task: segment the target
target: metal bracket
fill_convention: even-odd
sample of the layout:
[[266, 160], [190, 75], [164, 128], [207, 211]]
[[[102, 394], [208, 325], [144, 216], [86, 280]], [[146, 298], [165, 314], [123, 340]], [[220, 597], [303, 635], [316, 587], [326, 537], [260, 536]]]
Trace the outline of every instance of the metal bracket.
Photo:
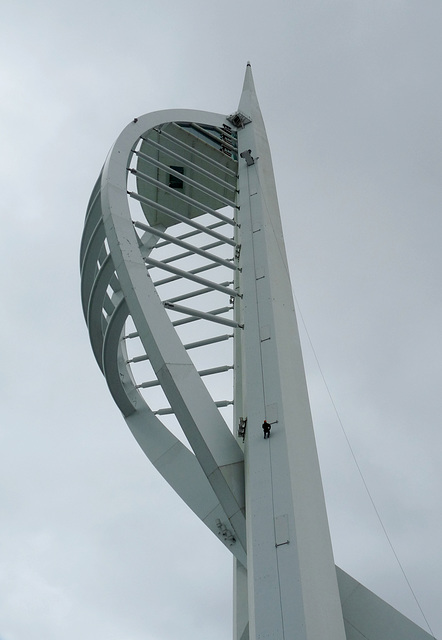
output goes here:
[[238, 431], [237, 433], [238, 437], [242, 437], [244, 443], [245, 439], [245, 436], [247, 424], [247, 418], [242, 418], [242, 416], [239, 420]]
[[251, 118], [250, 118], [241, 112], [239, 111], [238, 111], [233, 114], [227, 117], [227, 120], [231, 122], [236, 128], [243, 128], [252, 121]]

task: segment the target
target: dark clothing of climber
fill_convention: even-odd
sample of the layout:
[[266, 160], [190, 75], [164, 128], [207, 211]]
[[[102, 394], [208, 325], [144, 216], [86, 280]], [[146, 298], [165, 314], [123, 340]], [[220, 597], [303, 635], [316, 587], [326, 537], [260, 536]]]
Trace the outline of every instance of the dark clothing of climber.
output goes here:
[[267, 423], [267, 422], [268, 421], [264, 420], [262, 427], [264, 434], [264, 439], [269, 438], [270, 436], [271, 424]]

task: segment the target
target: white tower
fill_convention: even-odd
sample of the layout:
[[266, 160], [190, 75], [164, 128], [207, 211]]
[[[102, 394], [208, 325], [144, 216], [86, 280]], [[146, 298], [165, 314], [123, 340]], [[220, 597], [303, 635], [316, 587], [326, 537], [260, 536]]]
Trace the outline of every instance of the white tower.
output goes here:
[[[198, 111], [178, 110], [150, 113], [135, 120], [123, 130], [110, 152], [89, 201], [81, 250], [82, 302], [94, 354], [128, 426], [152, 463], [195, 513], [229, 549], [235, 558], [235, 639], [316, 640], [424, 640], [431, 637], [334, 566], [285, 249], [267, 138], [248, 65], [238, 112], [228, 116]], [[271, 425], [270, 438], [263, 439], [263, 419]]]

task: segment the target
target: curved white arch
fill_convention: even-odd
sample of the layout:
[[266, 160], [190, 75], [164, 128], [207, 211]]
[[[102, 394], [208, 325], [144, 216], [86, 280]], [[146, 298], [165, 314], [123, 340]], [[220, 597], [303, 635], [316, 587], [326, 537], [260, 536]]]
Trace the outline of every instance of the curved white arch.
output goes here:
[[[144, 115], [128, 125], [111, 148], [89, 202], [81, 253], [82, 273], [82, 302], [95, 356], [106, 377], [111, 393], [124, 415], [127, 423], [146, 455], [185, 501], [227, 546], [242, 564], [246, 564], [243, 471], [243, 454], [177, 334], [144, 263], [158, 240], [146, 228], [147, 241], [142, 248], [132, 220], [127, 191], [128, 169], [135, 149], [141, 138], [154, 129], [172, 122], [198, 123], [197, 126], [220, 128], [227, 123], [225, 117], [218, 114], [191, 110], [169, 110]], [[128, 366], [121, 334], [125, 321], [130, 314], [149, 361], [193, 450], [193, 454], [166, 428], [148, 406], [137, 388]], [[217, 261], [216, 256], [197, 248], [194, 253]], [[206, 230], [219, 244], [224, 235]], [[219, 263], [230, 269], [237, 269], [232, 263], [219, 259]], [[236, 295], [235, 291], [220, 286], [223, 291]], [[185, 250], [189, 243], [176, 240]], [[204, 229], [204, 225], [194, 222], [193, 227]]]

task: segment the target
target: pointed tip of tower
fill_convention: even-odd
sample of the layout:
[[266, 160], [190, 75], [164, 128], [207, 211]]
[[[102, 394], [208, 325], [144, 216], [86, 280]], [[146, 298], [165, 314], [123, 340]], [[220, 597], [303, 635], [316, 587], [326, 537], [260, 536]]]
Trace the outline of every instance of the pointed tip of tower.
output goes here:
[[252, 69], [250, 61], [248, 61], [246, 67], [245, 74], [244, 78], [243, 91], [250, 87], [250, 85], [254, 88], [254, 84], [253, 80]]
[[242, 93], [241, 96], [239, 105], [238, 110], [245, 114], [250, 115], [257, 104], [257, 100], [254, 83], [250, 61], [248, 61], [246, 67]]

